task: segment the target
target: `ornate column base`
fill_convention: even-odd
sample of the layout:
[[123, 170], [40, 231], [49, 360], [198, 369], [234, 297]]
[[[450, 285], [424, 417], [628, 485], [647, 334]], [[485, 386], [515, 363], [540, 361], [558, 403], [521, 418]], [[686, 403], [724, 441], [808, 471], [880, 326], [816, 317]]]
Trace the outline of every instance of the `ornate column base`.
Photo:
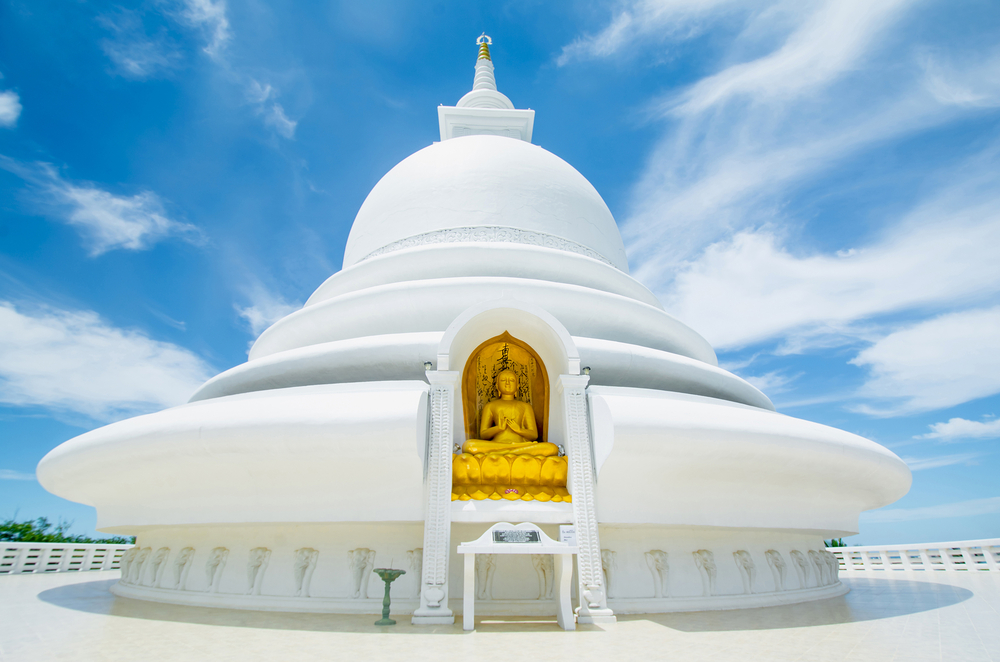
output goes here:
[[578, 623], [601, 624], [615, 623], [617, 620], [613, 612], [606, 604], [606, 598], [603, 587], [599, 586], [585, 587], [581, 594], [580, 605], [576, 610]]

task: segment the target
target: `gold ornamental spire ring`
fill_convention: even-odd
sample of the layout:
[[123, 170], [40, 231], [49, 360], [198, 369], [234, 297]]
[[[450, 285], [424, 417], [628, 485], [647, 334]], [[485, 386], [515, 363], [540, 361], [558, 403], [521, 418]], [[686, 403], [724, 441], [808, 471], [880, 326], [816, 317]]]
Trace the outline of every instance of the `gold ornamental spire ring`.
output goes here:
[[479, 46], [479, 50], [478, 59], [485, 59], [491, 62], [489, 47], [492, 43], [491, 38], [484, 32], [477, 40], [476, 42]]

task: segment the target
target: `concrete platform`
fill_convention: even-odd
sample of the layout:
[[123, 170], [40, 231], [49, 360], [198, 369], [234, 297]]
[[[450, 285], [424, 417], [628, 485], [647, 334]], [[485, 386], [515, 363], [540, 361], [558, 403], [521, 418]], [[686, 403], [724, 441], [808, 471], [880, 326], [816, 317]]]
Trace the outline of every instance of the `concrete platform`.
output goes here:
[[376, 617], [239, 611], [167, 605], [114, 597], [109, 591], [118, 571], [0, 577], [0, 658], [6, 662], [63, 660], [109, 662], [143, 660], [170, 661], [399, 660], [431, 659], [440, 660], [649, 660], [832, 661], [950, 660], [1000, 662], [1000, 576], [996, 573], [936, 573], [894, 572], [842, 578], [852, 590], [845, 596], [804, 604], [744, 610], [620, 617], [617, 625], [580, 627], [576, 632], [562, 632], [553, 620], [477, 618], [477, 632], [463, 633], [460, 618], [454, 626], [415, 627], [403, 616], [395, 627], [377, 628], [373, 624]]

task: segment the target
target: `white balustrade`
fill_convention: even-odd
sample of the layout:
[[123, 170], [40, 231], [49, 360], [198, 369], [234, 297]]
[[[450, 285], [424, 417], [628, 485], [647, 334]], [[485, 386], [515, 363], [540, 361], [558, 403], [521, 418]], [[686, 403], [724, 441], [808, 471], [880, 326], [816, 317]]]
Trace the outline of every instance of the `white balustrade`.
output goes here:
[[849, 572], [912, 571], [941, 571], [956, 572], [981, 571], [1000, 572], [1000, 538], [979, 540], [913, 544], [902, 546], [858, 546], [826, 548], [840, 560], [840, 570]]
[[107, 570], [118, 570], [122, 553], [134, 545], [127, 544], [121, 545], [92, 544], [1, 542], [0, 547], [0, 574], [48, 573], [59, 572]]

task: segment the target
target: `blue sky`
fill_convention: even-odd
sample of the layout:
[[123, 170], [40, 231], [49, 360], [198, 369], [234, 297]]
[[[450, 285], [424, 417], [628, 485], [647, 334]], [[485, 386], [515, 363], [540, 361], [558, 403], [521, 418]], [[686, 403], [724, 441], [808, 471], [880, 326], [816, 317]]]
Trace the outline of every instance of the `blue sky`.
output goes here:
[[62, 441], [107, 422], [181, 403], [207, 377], [246, 360], [247, 347], [265, 326], [296, 308], [339, 266], [352, 220], [371, 187], [397, 162], [437, 139], [436, 105], [454, 104], [471, 86], [478, 34], [491, 33], [499, 88], [518, 106], [537, 110], [533, 141], [574, 164], [600, 191], [620, 224], [634, 275], [658, 294], [667, 309], [713, 342], [723, 365], [763, 388], [782, 412], [860, 433], [896, 451], [915, 471], [912, 492], [893, 506], [863, 516], [858, 544], [1000, 537], [1000, 203], [1000, 13], [991, 1], [839, 0], [806, 3], [723, 0], [658, 0], [564, 4], [530, 1], [392, 3], [383, 1], [285, 3], [164, 0], [127, 4], [53, 0], [3, 0], [0, 14], [0, 516], [68, 518], [77, 532], [93, 532], [93, 510], [47, 494], [33, 478], [38, 459]]

